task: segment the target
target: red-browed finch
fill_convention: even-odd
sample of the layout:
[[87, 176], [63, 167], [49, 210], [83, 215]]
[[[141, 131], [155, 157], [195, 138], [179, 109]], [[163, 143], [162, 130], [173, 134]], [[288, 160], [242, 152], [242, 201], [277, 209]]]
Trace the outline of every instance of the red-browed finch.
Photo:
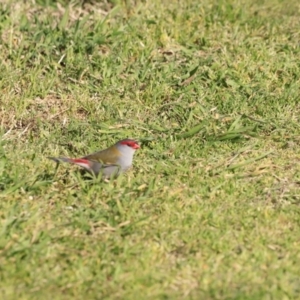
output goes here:
[[89, 172], [97, 176], [100, 174], [104, 178], [110, 178], [115, 177], [129, 169], [132, 166], [133, 156], [136, 150], [140, 148], [140, 145], [135, 140], [129, 139], [125, 139], [118, 142], [114, 145], [108, 148], [77, 159], [61, 157], [47, 157], [52, 160], [58, 163], [61, 162], [66, 162], [80, 166], [87, 170]]

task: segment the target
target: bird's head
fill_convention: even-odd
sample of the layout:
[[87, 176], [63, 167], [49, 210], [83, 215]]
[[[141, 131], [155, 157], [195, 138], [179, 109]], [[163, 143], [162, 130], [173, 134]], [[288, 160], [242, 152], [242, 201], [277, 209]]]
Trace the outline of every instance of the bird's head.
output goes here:
[[118, 142], [117, 142], [116, 146], [119, 151], [123, 154], [129, 154], [133, 155], [136, 150], [140, 148], [140, 146], [137, 141], [130, 139], [125, 139]]

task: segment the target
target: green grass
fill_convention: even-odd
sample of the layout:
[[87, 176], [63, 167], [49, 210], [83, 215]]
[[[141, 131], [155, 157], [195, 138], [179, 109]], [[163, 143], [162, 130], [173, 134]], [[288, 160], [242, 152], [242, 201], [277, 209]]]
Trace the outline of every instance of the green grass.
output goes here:
[[[299, 90], [300, 86], [299, 5], [298, 0], [284, 1], [277, 0], [253, 1], [242, 0], [130, 1], [60, 2], [50, 1], [2, 1], [0, 5], [1, 56], [0, 139], [0, 290], [3, 299], [300, 299], [300, 214], [299, 117], [300, 113]], [[58, 168], [45, 157], [59, 155], [80, 156], [105, 147], [125, 137], [138, 138], [143, 148], [136, 153], [133, 170], [113, 181], [85, 180], [74, 166], [62, 165]]]

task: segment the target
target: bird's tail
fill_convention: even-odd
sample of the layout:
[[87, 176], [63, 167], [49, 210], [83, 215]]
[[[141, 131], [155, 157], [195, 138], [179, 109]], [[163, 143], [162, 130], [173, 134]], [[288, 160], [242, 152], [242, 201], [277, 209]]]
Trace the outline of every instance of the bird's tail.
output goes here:
[[65, 162], [69, 163], [73, 163], [73, 159], [64, 157], [47, 157], [47, 158], [56, 162], [56, 163]]
[[88, 160], [83, 158], [75, 159], [63, 157], [48, 157], [48, 159], [50, 159], [56, 162], [56, 163], [65, 162], [77, 165], [82, 167], [88, 170], [88, 171], [92, 171], [93, 163]]

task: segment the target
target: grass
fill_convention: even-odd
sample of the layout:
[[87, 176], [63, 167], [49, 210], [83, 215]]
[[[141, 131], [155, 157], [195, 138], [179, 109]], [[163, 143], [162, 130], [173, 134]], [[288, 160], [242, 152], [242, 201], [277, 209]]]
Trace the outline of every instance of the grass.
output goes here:
[[[300, 220], [299, 113], [299, 73], [299, 3], [295, 0], [287, 2], [276, 0], [254, 1], [239, 0], [215, 1], [76, 1], [68, 3], [48, 1], [0, 1], [1, 48], [0, 151], [0, 286], [2, 299], [290, 299], [300, 299], [300, 259], [299, 224]], [[136, 153], [133, 170], [113, 181], [85, 180], [75, 167], [63, 165], [58, 168], [45, 157], [59, 155], [80, 156], [105, 147], [124, 137], [138, 138], [143, 148]]]

